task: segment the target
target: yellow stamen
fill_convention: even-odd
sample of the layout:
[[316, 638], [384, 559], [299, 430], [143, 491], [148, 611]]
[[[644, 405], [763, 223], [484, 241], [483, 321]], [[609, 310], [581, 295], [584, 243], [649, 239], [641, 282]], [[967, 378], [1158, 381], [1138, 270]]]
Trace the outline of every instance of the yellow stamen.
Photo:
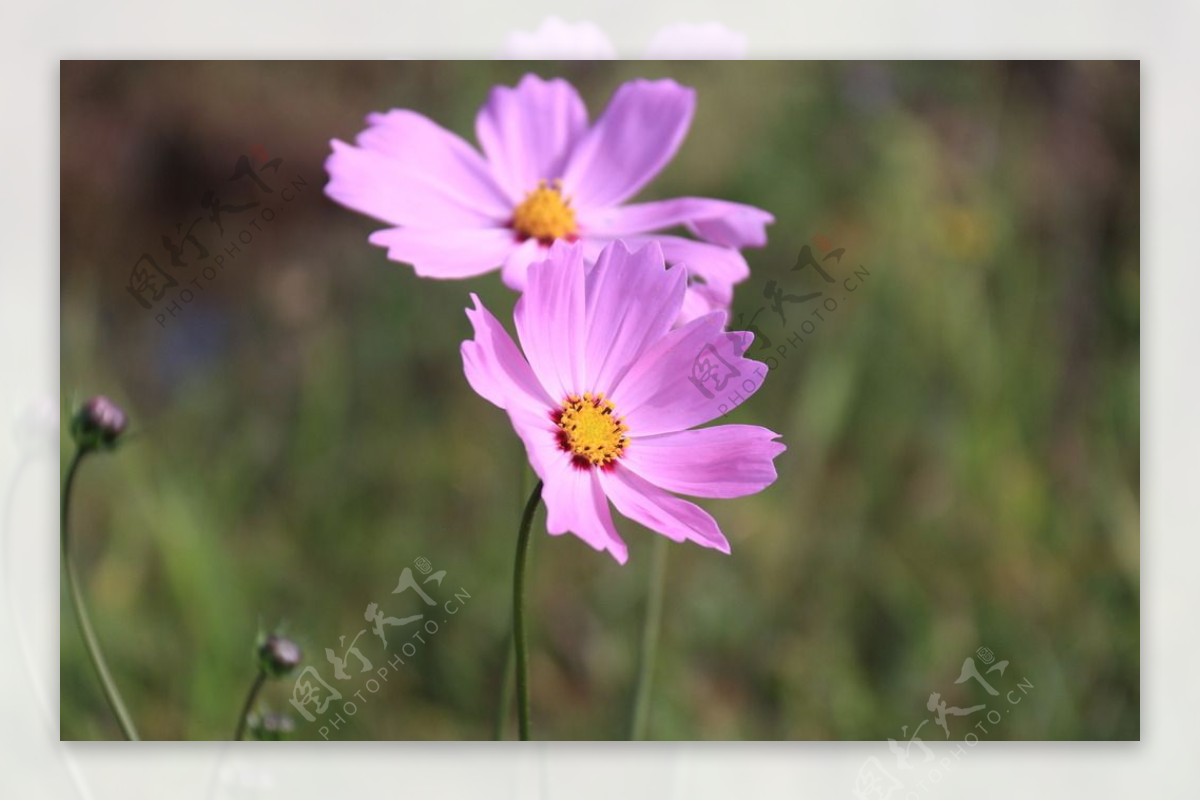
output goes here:
[[554, 414], [554, 420], [559, 429], [559, 443], [562, 449], [573, 454], [573, 462], [580, 467], [608, 467], [623, 453], [628, 440], [625, 435], [629, 428], [614, 413], [614, 405], [600, 394], [585, 393], [582, 397], [574, 395], [568, 396], [561, 409]]
[[551, 187], [546, 181], [540, 181], [536, 189], [528, 193], [523, 201], [514, 209], [512, 226], [523, 238], [534, 238], [547, 244], [557, 239], [571, 237], [577, 230], [574, 210], [570, 206], [570, 200], [562, 195], [560, 182], [556, 179]]

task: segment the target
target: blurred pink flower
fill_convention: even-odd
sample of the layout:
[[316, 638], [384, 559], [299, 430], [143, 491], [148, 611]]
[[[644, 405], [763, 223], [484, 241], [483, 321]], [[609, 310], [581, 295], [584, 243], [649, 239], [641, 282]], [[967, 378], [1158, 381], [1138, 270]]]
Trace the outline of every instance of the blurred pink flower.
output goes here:
[[731, 30], [719, 22], [697, 23], [677, 23], [669, 25], [656, 32], [647, 47], [644, 58], [670, 60], [737, 60], [746, 58], [747, 38], [744, 34]]
[[[626, 203], [667, 165], [678, 149], [692, 120], [696, 92], [671, 80], [634, 80], [621, 85], [596, 124], [589, 126], [586, 108], [574, 88], [564, 80], [526, 75], [516, 87], [496, 87], [476, 117], [476, 132], [484, 154], [420, 114], [405, 109], [369, 115], [367, 128], [356, 137], [356, 146], [334, 140], [326, 168], [331, 178], [325, 192], [337, 202], [396, 226], [372, 233], [369, 242], [387, 248], [389, 258], [412, 264], [418, 275], [442, 279], [471, 277], [500, 267], [507, 286], [523, 291], [529, 264], [543, 258], [555, 240], [580, 241], [585, 262], [592, 264], [605, 244], [619, 237], [636, 247], [652, 239], [660, 244], [668, 264], [685, 263], [690, 283], [680, 323], [730, 304], [734, 285], [750, 274], [739, 248], [766, 244], [765, 226], [775, 219], [767, 211], [731, 201], [693, 197], [630, 204]], [[650, 233], [682, 225], [703, 242], [682, 236]]]
[[[590, 21], [569, 22], [557, 16], [546, 17], [534, 31], [513, 30], [506, 38], [500, 57], [510, 59], [578, 60], [618, 59], [617, 49], [602, 28]], [[672, 23], [658, 30], [638, 57], [645, 59], [705, 59], [745, 59], [747, 52], [747, 36], [716, 21], [703, 23]]]
[[512, 59], [577, 60], [598, 60], [615, 59], [617, 55], [614, 47], [602, 29], [590, 21], [569, 22], [553, 15], [544, 20], [533, 32], [513, 31], [507, 37], [502, 57]]
[[662, 249], [654, 242], [632, 253], [619, 241], [605, 247], [594, 267], [584, 268], [584, 244], [554, 243], [547, 260], [530, 266], [527, 287], [513, 312], [520, 348], [474, 294], [474, 308], [466, 310], [475, 334], [461, 346], [466, 377], [477, 393], [506, 411], [543, 486], [549, 534], [573, 533], [595, 549], [608, 551], [620, 564], [627, 560], [627, 548], [614, 527], [608, 501], [623, 515], [675, 541], [688, 540], [729, 554], [730, 545], [714, 519], [699, 507], [670, 493], [722, 499], [756, 493], [776, 480], [773, 459], [785, 449], [774, 432], [754, 425], [722, 425], [694, 430], [726, 409], [689, 379], [702, 352], [714, 353], [736, 374], [766, 376], [765, 365], [742, 357], [751, 335], [724, 332], [726, 314], [718, 310], [671, 330], [684, 300], [686, 275], [679, 265], [665, 270]]

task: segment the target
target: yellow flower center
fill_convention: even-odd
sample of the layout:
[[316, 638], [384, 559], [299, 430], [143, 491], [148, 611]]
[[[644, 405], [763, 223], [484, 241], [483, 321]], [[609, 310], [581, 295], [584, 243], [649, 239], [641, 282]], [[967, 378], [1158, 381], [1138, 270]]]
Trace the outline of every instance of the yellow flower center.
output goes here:
[[572, 461], [578, 468], [594, 467], [610, 468], [618, 457], [622, 455], [628, 440], [625, 435], [629, 428], [614, 413], [614, 405], [600, 394], [585, 393], [582, 397], [574, 395], [568, 396], [560, 409], [551, 415], [558, 428], [558, 443], [563, 450], [573, 454]]
[[540, 181], [538, 187], [527, 194], [525, 198], [514, 210], [511, 226], [524, 238], [534, 238], [548, 245], [556, 239], [572, 237], [577, 231], [575, 214], [570, 205], [570, 200], [562, 195], [560, 182], [556, 180], [551, 187], [546, 181]]

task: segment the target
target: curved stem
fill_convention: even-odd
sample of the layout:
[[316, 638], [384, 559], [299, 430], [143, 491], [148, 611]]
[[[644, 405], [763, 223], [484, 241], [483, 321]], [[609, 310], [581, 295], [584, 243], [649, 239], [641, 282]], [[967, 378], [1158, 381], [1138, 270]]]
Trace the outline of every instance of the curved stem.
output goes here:
[[249, 713], [253, 704], [267, 677], [266, 672], [260, 669], [256, 678], [252, 685], [243, 705], [233, 739], [235, 741], [239, 741], [243, 739]]
[[[500, 695], [494, 729], [494, 739], [498, 741], [505, 739], [510, 717], [513, 693], [513, 679], [515, 667], [512, 626], [511, 621], [504, 637], [504, 647], [505, 659], [500, 686]], [[523, 446], [515, 450], [517, 458], [516, 472], [517, 478], [517, 509], [522, 510], [524, 501], [527, 467], [526, 455]]]
[[500, 687], [500, 699], [494, 729], [494, 739], [498, 741], [504, 740], [509, 723], [513, 693], [512, 687], [515, 665], [512, 630], [511, 625], [505, 637], [505, 660]]
[[513, 636], [516, 660], [516, 681], [518, 712], [518, 728], [520, 741], [529, 740], [529, 709], [528, 658], [524, 615], [525, 576], [530, 528], [537, 506], [541, 499], [543, 483], [539, 480], [535, 486], [525, 507], [519, 531], [514, 569], [513, 600]]
[[642, 637], [638, 676], [633, 709], [630, 739], [635, 740], [644, 739], [647, 726], [657, 649], [661, 625], [666, 566], [668, 551], [668, 541], [665, 537], [657, 536], [654, 543]]
[[90, 451], [86, 448], [79, 448], [75, 452], [65, 477], [61, 501], [61, 552], [68, 593], [71, 599], [88, 654], [99, 678], [109, 704], [126, 739], [134, 741], [140, 740], [133, 722], [123, 702], [110, 673], [93, 629], [79, 589], [79, 582], [69, 550], [68, 517], [71, 491], [76, 473], [84, 456]]

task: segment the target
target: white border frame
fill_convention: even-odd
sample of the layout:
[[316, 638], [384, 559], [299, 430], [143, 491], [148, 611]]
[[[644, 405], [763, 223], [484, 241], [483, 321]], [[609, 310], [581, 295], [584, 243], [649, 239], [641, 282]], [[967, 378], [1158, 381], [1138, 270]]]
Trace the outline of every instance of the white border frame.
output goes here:
[[58, 563], [56, 539], [59, 471], [55, 428], [41, 430], [27, 409], [40, 400], [58, 404], [58, 59], [63, 58], [303, 58], [489, 57], [503, 53], [511, 31], [533, 31], [549, 15], [591, 21], [607, 34], [618, 56], [638, 56], [661, 27], [680, 22], [718, 22], [745, 39], [746, 56], [765, 58], [1141, 58], [1143, 101], [1142, 462], [1142, 742], [1093, 744], [981, 743], [927, 793], [947, 797], [1193, 796], [1200, 794], [1200, 762], [1191, 733], [1192, 716], [1200, 712], [1200, 623], [1197, 457], [1200, 452], [1200, 393], [1197, 378], [1200, 317], [1185, 306], [1200, 290], [1193, 240], [1200, 218], [1196, 34], [1200, 29], [1200, 5], [1186, 2], [1078, 2], [1031, 0], [993, 4], [872, 1], [715, 4], [680, 0], [651, 4], [626, 0], [594, 4], [462, 2], [239, 3], [225, 0], [173, 5], [145, 0], [122, 4], [6, 3], [0, 11], [3, 189], [0, 193], [0, 303], [0, 418], [21, 426], [21, 447], [0, 447], [0, 477], [23, 482], [10, 522], [22, 535], [9, 555], [45, 592], [0, 615], [0, 642], [12, 642], [12, 614], [35, 639], [30, 650], [42, 682], [33, 686], [10, 648], [0, 654], [5, 720], [0, 727], [0, 795], [172, 797], [220, 795], [301, 796], [545, 797], [646, 796], [691, 797], [850, 796], [862, 761], [881, 752], [878, 743], [533, 744], [305, 743], [223, 745], [179, 743], [60, 743], [44, 721], [57, 721]]

